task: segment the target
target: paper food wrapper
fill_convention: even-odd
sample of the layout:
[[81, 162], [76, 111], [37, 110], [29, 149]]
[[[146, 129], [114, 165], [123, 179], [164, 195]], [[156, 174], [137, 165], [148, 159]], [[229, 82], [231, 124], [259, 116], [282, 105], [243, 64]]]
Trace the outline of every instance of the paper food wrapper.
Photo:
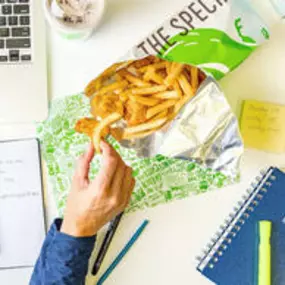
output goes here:
[[[192, 1], [185, 7], [137, 45], [131, 49], [121, 61], [141, 59], [150, 55], [154, 55], [166, 60], [196, 66], [217, 80], [239, 65], [254, 51], [259, 44], [269, 37], [269, 32], [259, 16], [254, 11], [248, 1], [209, 1]], [[200, 163], [204, 166], [227, 174], [236, 175], [238, 171], [238, 162], [243, 151], [243, 146], [237, 121], [216, 82], [212, 79], [208, 79], [198, 91], [194, 99], [189, 102], [167, 130], [158, 131], [147, 138], [120, 142], [123, 147], [134, 150], [139, 157], [151, 157], [160, 154], [173, 158], [192, 160]]]
[[[126, 162], [133, 167], [137, 183], [127, 211], [135, 211], [207, 191], [211, 189], [223, 187], [235, 181], [239, 176], [239, 162], [243, 149], [242, 143], [238, 128], [238, 123], [216, 81], [238, 66], [264, 41], [269, 38], [269, 32], [261, 17], [255, 13], [247, 0], [234, 1], [222, 0], [194, 0], [189, 2], [187, 6], [181, 9], [134, 47], [123, 57], [119, 61], [142, 58], [152, 54], [168, 60], [197, 66], [207, 74], [208, 78], [200, 88], [195, 96], [185, 107], [167, 130], [167, 132], [161, 131], [145, 139], [119, 143], [111, 139], [110, 141]], [[49, 181], [54, 189], [59, 210], [63, 209], [70, 186], [76, 159], [85, 149], [88, 140], [86, 136], [75, 133], [74, 128], [76, 121], [81, 118], [90, 116], [90, 102], [82, 93], [52, 102], [49, 119], [38, 127], [38, 133], [42, 143], [43, 154], [46, 162], [49, 176]], [[96, 156], [90, 170], [91, 178], [96, 175], [100, 167], [100, 156]]]
[[226, 0], [194, 0], [167, 20], [151, 34], [141, 41], [135, 46], [124, 56], [122, 60], [136, 59], [144, 57], [148, 55], [158, 55], [167, 60], [189, 64], [199, 67], [207, 73], [213, 75], [216, 79], [220, 79], [238, 66], [262, 43], [270, 37], [268, 28], [260, 16], [254, 10], [249, 0], [230, 1]]

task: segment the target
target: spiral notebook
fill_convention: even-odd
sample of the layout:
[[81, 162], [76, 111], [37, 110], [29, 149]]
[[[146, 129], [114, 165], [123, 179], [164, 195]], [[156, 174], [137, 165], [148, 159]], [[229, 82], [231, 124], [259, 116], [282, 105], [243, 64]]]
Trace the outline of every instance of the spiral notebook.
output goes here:
[[201, 273], [212, 281], [219, 285], [255, 285], [257, 280], [258, 248], [258, 222], [261, 220], [269, 220], [273, 222], [273, 231], [271, 243], [272, 247], [272, 285], [285, 285], [285, 174], [276, 168], [270, 168], [267, 172], [262, 174], [247, 192], [234, 211], [220, 228], [219, 232], [212, 238], [211, 242], [203, 252], [203, 256], [198, 257], [199, 264], [197, 268]]

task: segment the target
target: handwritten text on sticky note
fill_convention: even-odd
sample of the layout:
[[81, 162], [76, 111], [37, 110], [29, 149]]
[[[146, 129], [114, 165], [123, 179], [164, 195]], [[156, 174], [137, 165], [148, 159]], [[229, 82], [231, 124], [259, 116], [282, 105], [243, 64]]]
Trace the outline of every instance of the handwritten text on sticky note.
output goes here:
[[244, 102], [244, 104], [241, 119], [241, 131], [244, 141], [246, 147], [258, 149], [278, 153], [285, 152], [285, 106], [264, 102], [248, 100]]

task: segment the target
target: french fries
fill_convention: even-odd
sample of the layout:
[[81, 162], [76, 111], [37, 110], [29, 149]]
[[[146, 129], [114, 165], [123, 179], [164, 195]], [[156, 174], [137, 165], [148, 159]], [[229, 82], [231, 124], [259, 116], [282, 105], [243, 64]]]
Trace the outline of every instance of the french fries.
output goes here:
[[[137, 76], [128, 71], [129, 70], [124, 69], [120, 71], [119, 70], [119, 75], [126, 79], [129, 83], [139, 87], [144, 87], [149, 86], [149, 83], [144, 81]], [[122, 80], [121, 82], [123, 82]]]
[[[75, 127], [76, 131], [88, 135], [92, 140], [94, 144], [96, 152], [100, 152], [100, 141], [110, 133], [117, 140], [130, 140], [146, 137], [159, 130], [167, 128], [169, 123], [178, 115], [180, 111], [189, 101], [195, 94], [197, 90], [206, 77], [204, 73], [196, 67], [178, 63], [172, 63], [153, 56], [150, 56], [143, 59], [116, 64], [107, 69], [103, 74], [94, 80], [86, 87], [85, 92], [86, 96], [90, 98], [91, 104], [91, 113], [94, 118], [85, 118], [80, 120]], [[123, 119], [127, 127], [119, 127], [116, 123]]]
[[105, 86], [99, 90], [99, 94], [102, 95], [113, 92], [117, 92], [115, 91], [120, 90], [126, 87], [127, 85], [128, 87], [128, 81], [124, 80], [122, 81], [115, 82], [109, 85]]
[[192, 87], [189, 82], [186, 76], [184, 75], [186, 74], [182, 74], [178, 77], [178, 81], [181, 87], [181, 88], [186, 95], [186, 96], [191, 97], [193, 97], [194, 96], [194, 92]]
[[130, 99], [131, 100], [135, 102], [137, 102], [143, 105], [148, 106], [156, 106], [160, 101], [159, 99], [146, 97], [140, 96], [131, 96]]
[[144, 80], [149, 82], [153, 82], [157, 84], [162, 85], [164, 84], [164, 80], [162, 76], [156, 72], [156, 71], [154, 67], [149, 67], [146, 72], [144, 76]]
[[163, 85], [157, 85], [155, 86], [148, 87], [142, 88], [136, 88], [131, 90], [132, 94], [137, 95], [142, 95], [147, 96], [158, 93], [158, 92], [162, 92], [167, 90], [167, 86]]
[[175, 100], [169, 100], [160, 104], [148, 109], [146, 114], [146, 118], [149, 119], [156, 115], [157, 114], [163, 111], [168, 109], [176, 104], [177, 101]]
[[100, 145], [101, 140], [103, 136], [104, 129], [110, 126], [114, 123], [118, 121], [122, 118], [121, 114], [117, 113], [113, 113], [101, 121], [100, 122], [96, 128], [94, 130], [93, 137], [93, 141], [96, 152], [99, 153], [101, 152]]
[[180, 97], [180, 96], [177, 91], [167, 91], [159, 93], [153, 96], [156, 98], [161, 99], [179, 99]]
[[173, 85], [173, 87], [176, 92], [179, 96], [179, 98], [182, 98], [183, 97], [183, 93], [179, 84], [177, 80], [176, 80]]
[[133, 127], [126, 128], [124, 131], [124, 135], [129, 134], [139, 133], [150, 130], [155, 129], [163, 125], [163, 124], [167, 122], [167, 117], [163, 118], [153, 121], [143, 124]]
[[162, 61], [157, 63], [156, 63], [142, 67], [139, 70], [140, 72], [145, 73], [149, 68], [153, 68], [155, 70], [165, 69], [166, 67], [166, 62]]
[[166, 84], [169, 86], [173, 85], [174, 82], [179, 75], [180, 75], [184, 68], [184, 65], [177, 63], [172, 63], [171, 67], [170, 68], [168, 77], [165, 80]]
[[197, 67], [190, 67], [191, 77], [191, 85], [194, 90], [195, 93], [198, 88], [199, 83], [199, 79], [198, 77], [199, 71]]
[[129, 140], [141, 138], [144, 138], [154, 133], [154, 131], [158, 130], [159, 129], [151, 129], [153, 130], [141, 132], [129, 134], [124, 132], [122, 138], [122, 140]]
[[156, 120], [167, 117], [169, 111], [168, 110], [164, 110], [166, 111], [163, 111], [159, 113], [152, 118], [152, 120]]
[[99, 77], [93, 80], [89, 83], [85, 89], [85, 95], [88, 97], [92, 97], [102, 86], [102, 82], [116, 72], [116, 70], [120, 68], [123, 64], [122, 63], [118, 63], [114, 64], [105, 70]]

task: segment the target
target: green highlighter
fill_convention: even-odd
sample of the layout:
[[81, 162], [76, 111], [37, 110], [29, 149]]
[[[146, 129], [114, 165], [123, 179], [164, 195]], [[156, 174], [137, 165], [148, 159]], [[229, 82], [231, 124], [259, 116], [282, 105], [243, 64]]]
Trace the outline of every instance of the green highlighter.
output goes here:
[[268, 221], [260, 221], [259, 224], [259, 247], [258, 268], [258, 285], [271, 285], [271, 242], [272, 226], [272, 222]]

